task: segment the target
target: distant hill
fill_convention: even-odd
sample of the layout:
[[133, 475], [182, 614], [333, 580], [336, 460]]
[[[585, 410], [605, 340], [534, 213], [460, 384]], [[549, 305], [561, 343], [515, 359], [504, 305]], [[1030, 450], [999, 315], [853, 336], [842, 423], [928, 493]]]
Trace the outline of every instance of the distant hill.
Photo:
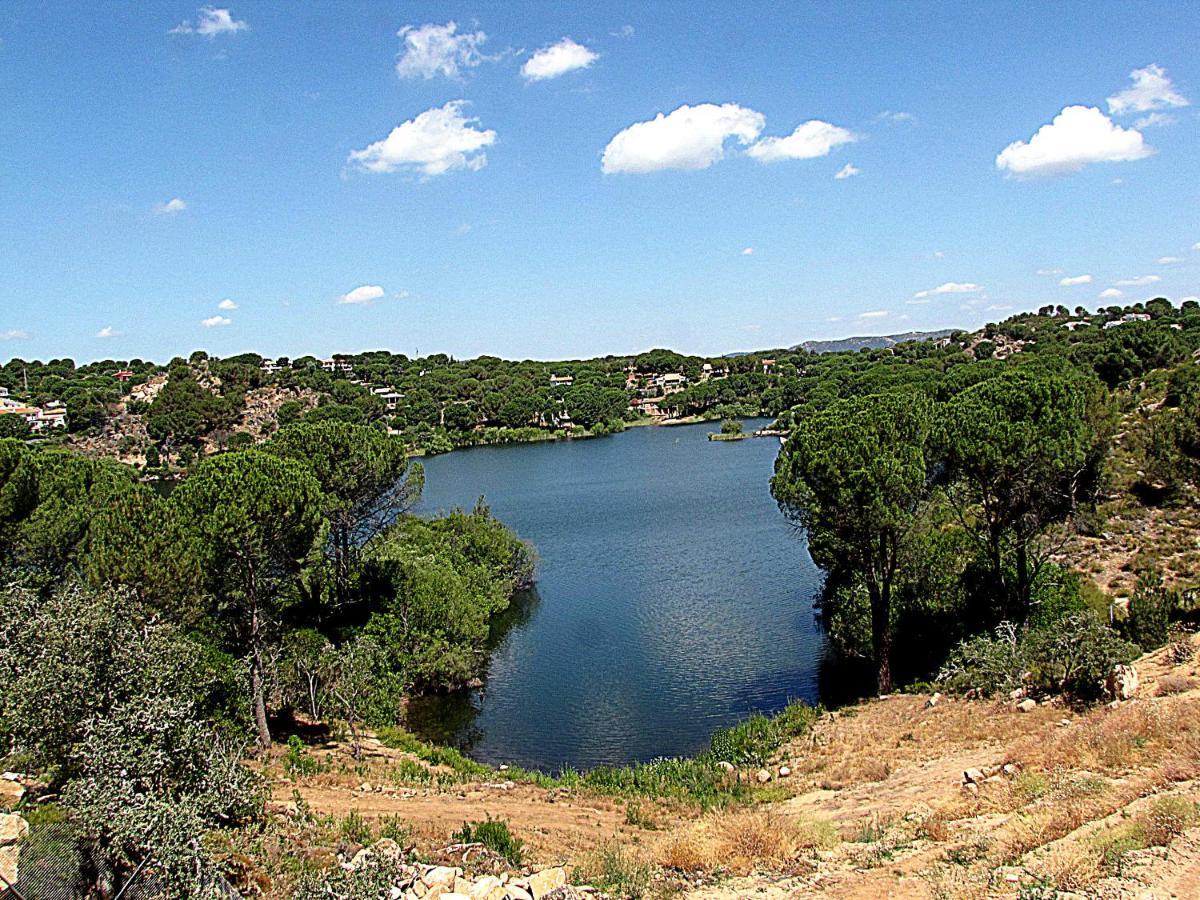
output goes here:
[[926, 332], [914, 331], [896, 334], [879, 336], [861, 336], [832, 340], [809, 340], [789, 349], [802, 349], [809, 352], [822, 353], [886, 348], [905, 342], [935, 340], [952, 335], [958, 328]]

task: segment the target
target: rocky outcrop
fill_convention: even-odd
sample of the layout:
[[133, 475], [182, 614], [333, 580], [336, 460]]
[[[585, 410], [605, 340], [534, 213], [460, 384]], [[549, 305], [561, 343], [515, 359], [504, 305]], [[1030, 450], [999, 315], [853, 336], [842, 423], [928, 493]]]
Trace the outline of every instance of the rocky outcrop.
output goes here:
[[[416, 864], [398, 864], [390, 891], [390, 900], [572, 900], [588, 896], [591, 889], [577, 888], [567, 884], [566, 871], [561, 867], [550, 867], [525, 875], [516, 873], [486, 874], [469, 877], [461, 867]], [[384, 839], [360, 851], [344, 867], [353, 871], [384, 861], [399, 862], [405, 853], [395, 841]]]
[[1106, 690], [1112, 698], [1119, 701], [1132, 699], [1136, 693], [1139, 685], [1139, 678], [1136, 668], [1130, 663], [1129, 665], [1117, 665], [1108, 676], [1105, 683]]

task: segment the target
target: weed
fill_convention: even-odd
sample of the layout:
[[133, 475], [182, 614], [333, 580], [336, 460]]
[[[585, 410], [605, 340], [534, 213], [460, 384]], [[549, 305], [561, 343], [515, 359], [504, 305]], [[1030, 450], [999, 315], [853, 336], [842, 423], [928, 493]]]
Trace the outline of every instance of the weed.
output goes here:
[[502, 819], [489, 819], [472, 823], [464, 823], [463, 828], [453, 836], [455, 840], [465, 843], [478, 843], [498, 854], [515, 867], [521, 864], [523, 842], [512, 834], [506, 821]]

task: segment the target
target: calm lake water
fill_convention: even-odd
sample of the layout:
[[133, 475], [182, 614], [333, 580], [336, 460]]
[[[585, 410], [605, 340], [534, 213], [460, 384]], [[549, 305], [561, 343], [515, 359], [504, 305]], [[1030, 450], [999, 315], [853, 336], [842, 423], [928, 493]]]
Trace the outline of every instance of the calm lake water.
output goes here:
[[[610, 438], [465, 450], [425, 460], [427, 482], [420, 513], [470, 506], [483, 494], [497, 516], [536, 546], [541, 559], [536, 590], [519, 598], [496, 637], [484, 689], [422, 700], [410, 709], [410, 726], [427, 738], [461, 746], [479, 760], [555, 770], [567, 765], [579, 768], [695, 753], [714, 731], [755, 711], [774, 712], [796, 697], [816, 701], [824, 641], [811, 606], [820, 578], [800, 534], [783, 519], [770, 495], [768, 482], [780, 443], [774, 438], [710, 443], [716, 422], [689, 426], [636, 428]], [[747, 430], [766, 423], [749, 420]]]

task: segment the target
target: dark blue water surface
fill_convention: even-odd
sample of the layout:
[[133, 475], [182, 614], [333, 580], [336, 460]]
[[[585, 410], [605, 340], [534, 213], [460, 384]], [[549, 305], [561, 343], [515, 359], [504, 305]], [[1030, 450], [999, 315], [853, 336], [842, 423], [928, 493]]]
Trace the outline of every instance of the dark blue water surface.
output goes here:
[[483, 690], [416, 701], [410, 711], [410, 726], [428, 738], [460, 745], [480, 760], [556, 770], [566, 765], [582, 768], [694, 753], [705, 745], [712, 732], [755, 711], [774, 712], [796, 697], [815, 701], [824, 640], [813, 615], [812, 600], [820, 578], [800, 534], [783, 519], [769, 493], [769, 480], [780, 443], [774, 437], [710, 443], [716, 424], [640, 428], [606, 438], [467, 450], [425, 460], [427, 481], [420, 512], [428, 514], [471, 505], [483, 494], [497, 516], [536, 546], [541, 559], [536, 590], [518, 598], [495, 642]]

